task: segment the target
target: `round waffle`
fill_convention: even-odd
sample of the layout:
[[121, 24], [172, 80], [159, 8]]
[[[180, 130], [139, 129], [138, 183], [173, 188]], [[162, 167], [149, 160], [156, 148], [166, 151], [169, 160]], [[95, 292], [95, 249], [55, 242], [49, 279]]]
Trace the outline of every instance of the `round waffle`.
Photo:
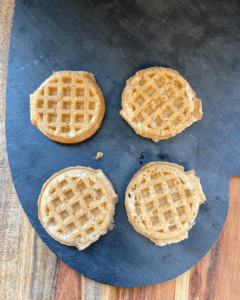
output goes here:
[[45, 81], [30, 97], [30, 101], [31, 121], [33, 125], [36, 125], [41, 132], [51, 139], [63, 143], [76, 143], [85, 140], [94, 134], [100, 126], [105, 112], [105, 103], [103, 95], [99, 87], [96, 82], [93, 74], [85, 72], [61, 71], [54, 74]]
[[44, 184], [38, 201], [39, 213], [39, 218], [44, 228], [53, 238], [62, 243], [71, 246], [76, 246], [79, 250], [83, 250], [113, 227], [113, 217], [115, 210], [115, 204], [118, 199], [111, 182], [107, 178], [101, 170], [96, 170], [86, 167], [80, 167], [79, 166], [65, 169], [55, 174]]
[[127, 188], [125, 198], [125, 204], [129, 221], [138, 232], [152, 240], [157, 245], [161, 246], [172, 243], [176, 243], [188, 237], [188, 232], [192, 227], [198, 212], [199, 205], [206, 200], [201, 187], [199, 178], [196, 177], [193, 170], [185, 172], [183, 167], [177, 164], [161, 162], [152, 162], [143, 167], [132, 179]]
[[196, 121], [202, 118], [202, 109], [201, 100], [196, 98], [196, 96], [186, 80], [176, 71], [161, 67], [153, 67], [138, 72], [128, 80], [122, 95], [122, 109], [120, 112], [121, 115], [135, 131], [139, 135], [149, 138], [156, 142], [160, 140], [169, 138], [179, 133]]

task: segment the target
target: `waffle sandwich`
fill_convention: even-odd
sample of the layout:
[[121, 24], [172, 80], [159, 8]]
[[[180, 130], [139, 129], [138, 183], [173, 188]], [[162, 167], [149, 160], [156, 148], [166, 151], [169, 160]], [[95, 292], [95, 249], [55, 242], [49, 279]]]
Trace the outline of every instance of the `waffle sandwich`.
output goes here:
[[152, 240], [157, 245], [163, 246], [167, 244], [176, 243], [188, 237], [188, 232], [192, 227], [198, 212], [199, 205], [206, 200], [201, 187], [199, 178], [194, 175], [196, 173], [192, 170], [185, 173], [183, 167], [177, 164], [162, 162], [152, 162], [143, 167], [132, 179], [127, 188], [125, 196], [125, 204], [129, 221], [138, 232]]
[[138, 72], [128, 80], [122, 95], [122, 109], [119, 113], [135, 131], [138, 134], [144, 137], [150, 138], [155, 142], [172, 137], [179, 133], [196, 121], [202, 119], [202, 109], [201, 100], [196, 98], [195, 93], [184, 78], [176, 71], [161, 67], [153, 67]]
[[63, 170], [53, 175], [43, 186], [38, 202], [38, 207], [39, 219], [47, 232], [55, 239], [61, 243], [71, 246], [75, 246], [81, 251], [97, 240], [102, 235], [106, 234], [108, 230], [111, 230], [113, 226], [113, 218], [115, 210], [115, 203], [119, 200], [111, 183], [101, 170], [95, 170], [88, 167], [72, 167]]
[[38, 129], [50, 139], [63, 143], [76, 143], [84, 140], [92, 136], [97, 131], [101, 124], [105, 111], [105, 101], [102, 93], [94, 78], [93, 74], [85, 72], [65, 71], [55, 73], [44, 82], [30, 97], [30, 111], [32, 124], [37, 126]]

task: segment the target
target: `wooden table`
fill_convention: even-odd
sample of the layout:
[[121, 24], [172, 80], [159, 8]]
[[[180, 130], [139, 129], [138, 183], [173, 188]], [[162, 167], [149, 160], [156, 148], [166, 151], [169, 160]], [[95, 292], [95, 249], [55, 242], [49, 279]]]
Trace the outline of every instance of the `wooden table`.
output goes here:
[[53, 299], [58, 300], [89, 299], [132, 299], [141, 300], [145, 299], [176, 300], [194, 299], [199, 300], [240, 300], [240, 234], [240, 224], [239, 220], [240, 212], [240, 193], [240, 176], [236, 176], [230, 180], [230, 207], [227, 220], [221, 235], [210, 252], [194, 268], [175, 279], [158, 285], [140, 288], [117, 288], [95, 282], [80, 275], [65, 265], [47, 248], [36, 234], [22, 209], [13, 185], [8, 165], [5, 136], [5, 103], [6, 87], [8, 52], [12, 18], [14, 6], [14, 0], [0, 0], [0, 137], [1, 141], [0, 146], [0, 218], [1, 222], [0, 233], [0, 300], [26, 299], [43, 300]]

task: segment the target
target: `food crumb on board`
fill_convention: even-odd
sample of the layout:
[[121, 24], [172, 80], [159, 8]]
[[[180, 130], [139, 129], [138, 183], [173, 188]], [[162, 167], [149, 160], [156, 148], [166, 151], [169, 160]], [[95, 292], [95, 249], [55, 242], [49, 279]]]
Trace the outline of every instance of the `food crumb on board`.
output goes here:
[[98, 159], [103, 156], [103, 153], [102, 152], [98, 152], [95, 158]]

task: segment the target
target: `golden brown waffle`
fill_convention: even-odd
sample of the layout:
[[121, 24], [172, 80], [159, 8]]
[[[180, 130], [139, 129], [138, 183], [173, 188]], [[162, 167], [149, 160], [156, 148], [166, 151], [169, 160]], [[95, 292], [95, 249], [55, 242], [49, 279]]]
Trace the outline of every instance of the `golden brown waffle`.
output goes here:
[[160, 140], [169, 138], [179, 133], [196, 121], [202, 118], [202, 109], [201, 100], [196, 98], [196, 96], [186, 80], [176, 71], [161, 67], [153, 67], [138, 72], [128, 80], [122, 95], [122, 109], [120, 112], [121, 115], [135, 131], [139, 135], [149, 138], [156, 142]]
[[115, 210], [115, 204], [118, 199], [111, 182], [107, 178], [101, 170], [96, 170], [85, 167], [72, 167], [63, 170], [53, 175], [44, 185], [41, 192], [38, 203], [39, 211], [39, 218], [43, 226], [52, 237], [62, 243], [71, 246], [76, 246], [79, 250], [83, 250], [113, 227], [113, 217]]
[[102, 93], [94, 78], [93, 74], [85, 72], [61, 71], [54, 74], [50, 77], [30, 96], [31, 116], [31, 121], [33, 125], [36, 125], [41, 132], [51, 139], [63, 143], [76, 143], [85, 140], [94, 134], [100, 126], [105, 112], [105, 101]]
[[185, 172], [183, 167], [177, 164], [160, 162], [152, 162], [143, 167], [132, 179], [127, 188], [125, 198], [125, 204], [129, 221], [137, 231], [150, 239], [157, 245], [164, 245], [172, 243], [176, 243], [188, 237], [188, 232], [192, 227], [198, 212], [199, 205], [206, 200], [201, 187], [199, 178], [196, 177], [193, 170]]

